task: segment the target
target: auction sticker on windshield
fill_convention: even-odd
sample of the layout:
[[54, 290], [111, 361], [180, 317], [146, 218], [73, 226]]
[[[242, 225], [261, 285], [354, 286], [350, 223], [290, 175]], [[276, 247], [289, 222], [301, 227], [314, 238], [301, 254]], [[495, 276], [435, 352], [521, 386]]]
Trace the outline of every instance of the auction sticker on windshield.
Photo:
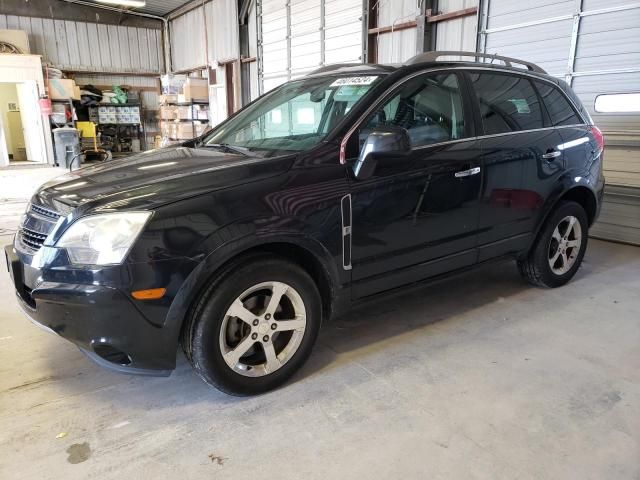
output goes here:
[[379, 76], [358, 76], [356, 77], [345, 77], [337, 79], [331, 84], [332, 87], [337, 86], [348, 86], [369, 85], [373, 83]]

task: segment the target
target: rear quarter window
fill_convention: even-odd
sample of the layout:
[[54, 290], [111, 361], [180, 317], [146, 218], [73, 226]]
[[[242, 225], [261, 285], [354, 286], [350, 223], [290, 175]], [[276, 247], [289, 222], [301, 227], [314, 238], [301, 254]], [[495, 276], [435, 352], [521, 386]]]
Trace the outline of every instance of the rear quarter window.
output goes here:
[[534, 80], [534, 83], [539, 92], [543, 102], [549, 114], [553, 126], [574, 125], [583, 123], [565, 95], [556, 87], [548, 83]]
[[496, 134], [535, 129], [544, 127], [542, 112], [538, 97], [530, 81], [526, 78], [514, 75], [493, 73], [471, 73], [470, 75], [473, 87], [478, 101], [485, 135]]

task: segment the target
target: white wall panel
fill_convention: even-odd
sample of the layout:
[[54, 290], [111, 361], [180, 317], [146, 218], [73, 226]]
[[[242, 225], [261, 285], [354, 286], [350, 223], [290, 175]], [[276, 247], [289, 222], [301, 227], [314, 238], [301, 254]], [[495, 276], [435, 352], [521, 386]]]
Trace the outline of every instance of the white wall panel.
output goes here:
[[170, 34], [172, 65], [172, 71], [178, 71], [192, 69], [217, 62], [224, 62], [237, 59], [239, 55], [238, 21], [236, 4], [234, 0], [215, 0], [201, 7], [196, 8], [170, 21]]
[[[417, 27], [408, 29], [380, 34], [375, 36], [373, 41], [377, 41], [377, 59], [378, 63], [400, 63], [410, 58], [416, 54], [417, 36]], [[377, 25], [381, 27], [385, 27], [389, 26], [394, 27], [398, 24], [414, 20], [419, 15], [420, 11], [415, 0], [398, 0], [396, 1], [380, 1], [377, 5]]]
[[45, 18], [12, 16], [0, 14], [0, 29], [18, 29], [28, 32], [31, 53], [41, 55], [44, 61], [64, 70], [160, 73], [163, 67], [162, 44], [162, 31], [157, 29], [100, 24], [76, 21], [54, 20]]
[[[476, 47], [477, 27], [477, 16], [473, 15], [455, 19], [451, 19], [437, 24], [436, 29], [436, 50], [442, 50], [467, 51], [475, 51]], [[442, 13], [446, 13], [472, 7], [477, 6], [478, 0], [450, 0], [442, 3], [439, 7]]]
[[360, 62], [362, 55], [362, 0], [256, 0], [257, 29], [259, 33], [258, 44], [258, 71], [260, 90], [265, 92], [291, 79], [299, 77], [325, 64]]

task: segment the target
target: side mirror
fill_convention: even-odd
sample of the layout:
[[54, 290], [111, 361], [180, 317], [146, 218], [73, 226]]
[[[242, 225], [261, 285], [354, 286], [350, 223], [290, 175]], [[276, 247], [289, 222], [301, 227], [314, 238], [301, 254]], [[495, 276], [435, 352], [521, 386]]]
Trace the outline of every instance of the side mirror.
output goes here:
[[358, 181], [372, 177], [379, 163], [399, 157], [407, 156], [411, 151], [410, 139], [408, 133], [404, 128], [392, 126], [378, 127], [370, 133], [367, 138], [357, 161], [354, 166], [354, 174]]

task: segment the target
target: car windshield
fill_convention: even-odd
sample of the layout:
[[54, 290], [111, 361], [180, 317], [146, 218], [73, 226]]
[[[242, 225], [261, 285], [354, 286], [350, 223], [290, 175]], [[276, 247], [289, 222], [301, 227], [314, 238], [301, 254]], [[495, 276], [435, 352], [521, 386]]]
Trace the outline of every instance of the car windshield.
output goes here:
[[213, 131], [203, 139], [201, 146], [243, 150], [265, 156], [271, 156], [307, 150], [321, 142], [334, 127], [365, 95], [381, 77], [380, 75], [361, 75], [359, 76], [331, 76], [308, 78], [292, 81], [280, 87], [275, 91], [261, 98], [240, 112], [233, 118]]

